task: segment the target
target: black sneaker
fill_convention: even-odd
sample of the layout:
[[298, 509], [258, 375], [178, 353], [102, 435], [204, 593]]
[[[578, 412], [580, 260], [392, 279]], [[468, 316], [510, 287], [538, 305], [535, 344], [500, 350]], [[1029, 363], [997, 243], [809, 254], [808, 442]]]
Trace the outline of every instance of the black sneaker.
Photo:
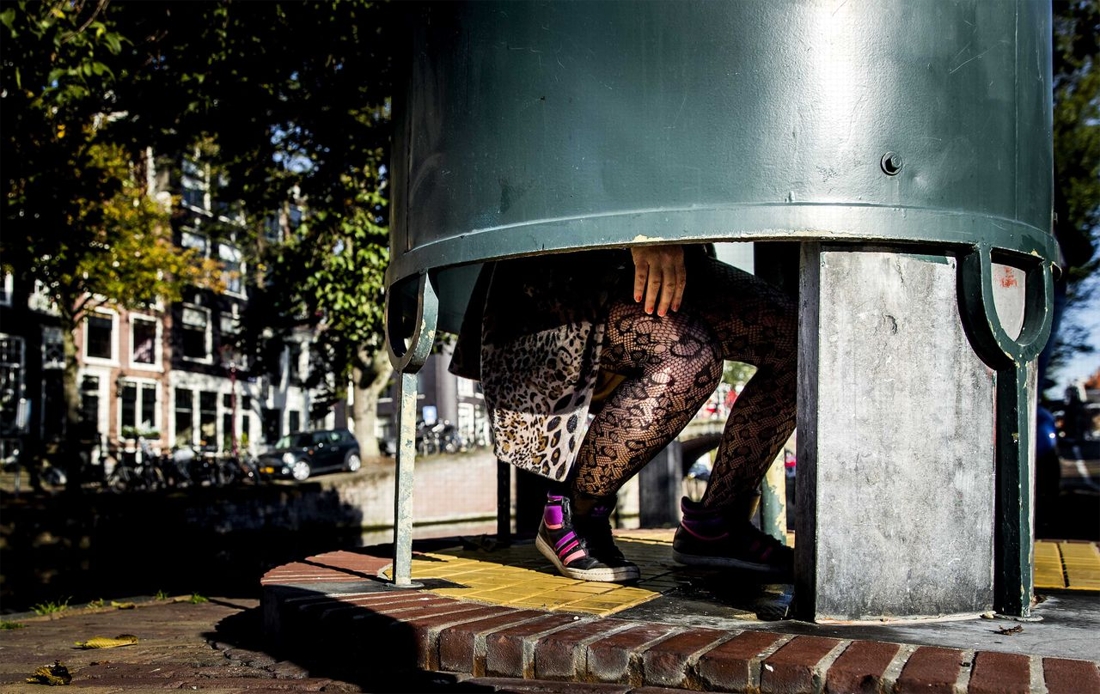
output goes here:
[[684, 517], [674, 536], [673, 547], [673, 559], [684, 565], [746, 570], [766, 574], [774, 579], [789, 580], [793, 575], [794, 551], [757, 528], [748, 520], [733, 518], [719, 512], [707, 512], [695, 503], [685, 499], [682, 506]]
[[613, 542], [609, 518], [605, 515], [594, 513], [584, 516], [574, 516], [570, 501], [567, 497], [549, 496], [536, 539], [536, 546], [545, 557], [550, 560], [562, 575], [579, 580], [606, 582], [625, 582], [637, 580], [640, 576], [639, 568], [625, 558]]

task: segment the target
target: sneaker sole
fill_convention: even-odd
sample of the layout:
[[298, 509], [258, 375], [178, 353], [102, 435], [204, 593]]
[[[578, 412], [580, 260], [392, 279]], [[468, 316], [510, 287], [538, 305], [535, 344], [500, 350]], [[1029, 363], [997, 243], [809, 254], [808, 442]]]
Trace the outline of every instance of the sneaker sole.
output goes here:
[[608, 567], [586, 570], [570, 568], [562, 564], [553, 548], [540, 537], [536, 537], [536, 546], [542, 555], [551, 562], [561, 574], [573, 579], [598, 582], [625, 582], [640, 579], [640, 570], [636, 567], [631, 566], [621, 567]]
[[714, 568], [739, 569], [779, 576], [790, 574], [785, 569], [771, 565], [749, 562], [729, 557], [718, 557], [683, 554], [673, 549], [672, 558], [680, 564], [691, 566], [698, 566]]

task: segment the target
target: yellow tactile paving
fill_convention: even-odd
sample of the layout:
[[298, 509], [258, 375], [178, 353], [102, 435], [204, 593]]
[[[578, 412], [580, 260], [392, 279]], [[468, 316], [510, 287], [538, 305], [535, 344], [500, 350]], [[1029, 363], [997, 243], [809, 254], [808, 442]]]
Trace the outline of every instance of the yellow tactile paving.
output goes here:
[[1059, 548], [1065, 568], [1067, 588], [1073, 590], [1100, 590], [1100, 548], [1096, 542], [1059, 542]]
[[449, 597], [504, 605], [607, 616], [648, 601], [678, 585], [669, 575], [674, 565], [671, 559], [672, 532], [668, 530], [646, 530], [617, 533], [617, 543], [627, 556], [639, 565], [643, 576], [636, 584], [628, 585], [579, 581], [558, 575], [552, 565], [530, 544], [494, 548], [489, 553], [470, 546], [431, 553], [415, 554], [412, 564], [413, 581], [446, 581], [449, 585], [430, 588], [434, 593]]
[[1041, 589], [1054, 589], [1092, 591], [1100, 591], [1100, 543], [1084, 541], [1062, 541], [1038, 540], [1035, 544], [1035, 587]]
[[1065, 584], [1060, 552], [1055, 542], [1036, 541], [1034, 548], [1034, 581], [1036, 588], [1063, 588]]
[[[626, 585], [578, 581], [561, 576], [533, 545], [527, 543], [485, 551], [472, 547], [455, 548], [433, 553], [416, 554], [412, 563], [412, 576], [415, 581], [444, 581], [448, 584], [430, 588], [434, 593], [452, 598], [519, 607], [607, 616], [651, 600], [679, 586], [671, 557], [672, 530], [622, 530], [616, 533], [617, 543], [627, 557], [639, 565], [642, 577], [636, 584]], [[1035, 587], [1041, 589], [1100, 590], [1100, 546], [1095, 542], [1038, 540], [1035, 544]], [[788, 541], [793, 546], [793, 534]]]

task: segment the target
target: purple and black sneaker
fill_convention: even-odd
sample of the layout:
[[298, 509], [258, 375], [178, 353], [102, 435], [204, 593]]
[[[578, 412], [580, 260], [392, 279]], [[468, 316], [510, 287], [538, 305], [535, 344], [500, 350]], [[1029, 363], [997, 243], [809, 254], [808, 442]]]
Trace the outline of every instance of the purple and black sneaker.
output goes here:
[[640, 576], [639, 568], [625, 558], [613, 542], [610, 523], [610, 513], [614, 504], [601, 503], [604, 499], [583, 499], [579, 505], [587, 507], [588, 514], [577, 513], [568, 497], [549, 494], [536, 540], [536, 546], [545, 557], [550, 560], [562, 575], [579, 580], [603, 582], [626, 582], [638, 580]]

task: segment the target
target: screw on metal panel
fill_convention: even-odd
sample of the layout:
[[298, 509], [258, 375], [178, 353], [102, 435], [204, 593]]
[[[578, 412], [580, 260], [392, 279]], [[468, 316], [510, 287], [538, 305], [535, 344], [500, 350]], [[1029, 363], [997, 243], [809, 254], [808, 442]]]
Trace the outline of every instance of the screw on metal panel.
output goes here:
[[882, 157], [880, 161], [880, 166], [883, 172], [890, 176], [894, 176], [898, 174], [903, 166], [903, 162], [901, 156], [893, 152], [887, 152]]

